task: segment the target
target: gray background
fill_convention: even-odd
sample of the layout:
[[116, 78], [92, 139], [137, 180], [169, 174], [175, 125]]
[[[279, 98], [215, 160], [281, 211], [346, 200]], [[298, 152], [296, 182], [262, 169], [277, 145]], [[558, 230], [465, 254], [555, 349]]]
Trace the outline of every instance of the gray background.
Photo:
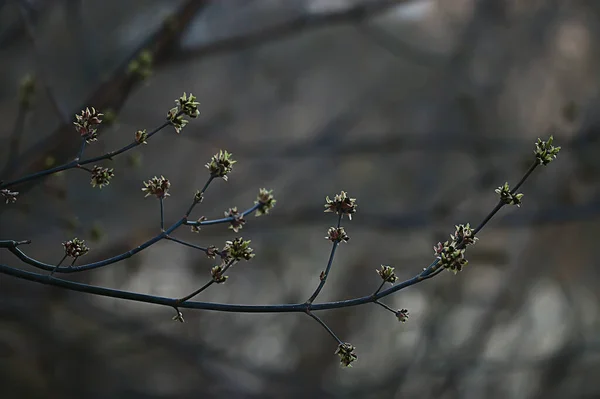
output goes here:
[[[316, 322], [302, 314], [263, 315], [184, 311], [185, 324], [172, 322], [173, 309], [72, 293], [0, 275], [0, 377], [3, 398], [49, 397], [100, 398], [590, 398], [600, 396], [600, 362], [597, 239], [600, 204], [598, 179], [600, 126], [597, 119], [600, 60], [600, 7], [592, 1], [444, 0], [397, 1], [398, 5], [359, 21], [343, 11], [362, 3], [357, 0], [197, 1], [182, 38], [157, 60], [152, 78], [140, 84], [118, 86], [115, 75], [153, 35], [186, 2], [161, 0], [115, 1], [31, 0], [25, 3], [29, 31], [15, 1], [0, 1], [0, 164], [3, 168], [18, 111], [18, 81], [27, 73], [38, 74], [36, 105], [26, 119], [18, 168], [0, 179], [31, 173], [50, 156], [67, 162], [77, 152], [78, 138], [69, 123], [85, 105], [117, 112], [116, 124], [101, 129], [101, 139], [85, 150], [88, 157], [129, 144], [135, 130], [159, 126], [181, 92], [193, 92], [201, 103], [200, 116], [178, 135], [168, 127], [142, 146], [104, 165], [115, 168], [116, 178], [104, 190], [92, 189], [87, 174], [73, 170], [28, 184], [15, 206], [0, 206], [0, 239], [32, 239], [24, 251], [50, 264], [62, 258], [62, 242], [77, 235], [93, 247], [85, 263], [123, 253], [158, 233], [158, 203], [141, 194], [142, 181], [160, 173], [172, 180], [171, 196], [165, 201], [167, 224], [178, 219], [208, 176], [204, 165], [219, 148], [230, 150], [238, 161], [228, 182], [215, 181], [194, 215], [218, 219], [228, 207], [250, 208], [260, 187], [273, 188], [278, 202], [269, 217], [251, 218], [240, 234], [253, 242], [257, 257], [232, 269], [227, 284], [209, 288], [197, 300], [252, 304], [302, 302], [313, 292], [332, 245], [323, 238], [336, 217], [322, 212], [325, 196], [345, 190], [358, 199], [358, 214], [344, 225], [352, 240], [340, 247], [320, 302], [369, 295], [381, 281], [374, 270], [381, 264], [393, 264], [400, 279], [410, 278], [433, 260], [432, 246], [452, 233], [455, 223], [478, 224], [497, 202], [493, 189], [507, 181], [514, 185], [531, 162], [535, 139], [553, 134], [563, 149], [557, 161], [536, 171], [523, 188], [524, 206], [501, 209], [467, 254], [470, 264], [457, 277], [448, 272], [384, 299], [390, 306], [408, 308], [412, 317], [404, 325], [375, 304], [319, 313], [342, 339], [356, 345], [359, 358], [352, 369], [340, 369], [334, 341]], [[212, 263], [201, 252], [163, 241], [127, 261], [68, 278], [97, 285], [173, 297], [185, 295], [206, 282]], [[201, 245], [219, 245], [236, 235], [223, 224], [193, 234], [183, 227], [176, 236]], [[0, 251], [0, 262], [29, 269], [6, 251]], [[102, 105], [87, 102], [99, 88], [108, 90]], [[90, 240], [94, 225], [104, 231], [101, 241]], [[320, 21], [325, 12], [341, 16]]]

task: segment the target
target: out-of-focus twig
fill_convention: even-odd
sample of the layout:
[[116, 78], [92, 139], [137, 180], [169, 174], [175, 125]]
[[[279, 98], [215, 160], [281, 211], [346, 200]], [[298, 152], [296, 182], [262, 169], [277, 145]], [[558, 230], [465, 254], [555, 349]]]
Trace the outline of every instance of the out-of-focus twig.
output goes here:
[[25, 31], [33, 49], [36, 70], [36, 74], [53, 108], [56, 115], [62, 124], [68, 124], [70, 121], [68, 114], [53, 91], [44, 67], [45, 63], [41, 56], [34, 25], [28, 7], [20, 0], [18, 2], [21, 19], [25, 28]]
[[358, 23], [386, 12], [395, 7], [407, 2], [407, 0], [383, 0], [379, 1], [362, 2], [341, 10], [315, 14], [305, 14], [287, 21], [266, 28], [229, 37], [188, 49], [181, 49], [170, 61], [178, 62], [236, 50], [239, 50], [279, 40], [307, 31], [336, 25]]
[[22, 105], [24, 104], [20, 104], [18, 109], [16, 118], [15, 123], [12, 134], [9, 140], [9, 149], [8, 158], [3, 170], [3, 175], [9, 171], [14, 165], [16, 159], [17, 159], [21, 141], [24, 130], [26, 116], [28, 112], [28, 108]]
[[[175, 48], [182, 33], [193, 19], [198, 11], [207, 5], [209, 1], [197, 0], [188, 0], [173, 14], [169, 16], [161, 28], [147, 38], [133, 55], [123, 62], [108, 79], [101, 83], [98, 89], [94, 91], [84, 103], [84, 107], [92, 104], [99, 110], [111, 109], [117, 111], [121, 108], [130, 93], [140, 80], [137, 75], [129, 73], [128, 66], [143, 51], [149, 52], [155, 65], [162, 62], [170, 55], [173, 48]], [[63, 124], [53, 133], [24, 152], [18, 161], [18, 166], [7, 175], [0, 178], [8, 180], [15, 176], [24, 176], [46, 168], [45, 161], [50, 155], [58, 163], [63, 163], [72, 154], [76, 152], [80, 144], [78, 140], [73, 139], [75, 134], [71, 122]], [[20, 187], [20, 192], [25, 192], [32, 186], [30, 182]]]
[[424, 66], [431, 66], [438, 65], [446, 59], [445, 56], [436, 54], [432, 52], [426, 52], [398, 38], [384, 28], [376, 26], [372, 24], [361, 24], [356, 27], [359, 32], [367, 38], [396, 57]]

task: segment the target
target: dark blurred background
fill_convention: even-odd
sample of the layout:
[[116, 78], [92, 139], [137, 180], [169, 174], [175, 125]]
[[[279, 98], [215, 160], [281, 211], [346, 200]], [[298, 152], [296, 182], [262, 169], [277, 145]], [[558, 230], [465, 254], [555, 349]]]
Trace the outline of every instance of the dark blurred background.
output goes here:
[[[63, 255], [61, 243], [77, 235], [93, 249], [80, 263], [103, 259], [131, 249], [158, 233], [158, 203], [141, 194], [142, 181], [160, 173], [172, 180], [171, 196], [165, 201], [167, 224], [180, 217], [208, 176], [204, 165], [219, 148], [230, 150], [238, 161], [228, 182], [215, 181], [195, 214], [217, 219], [230, 206], [251, 207], [260, 187], [273, 188], [278, 202], [269, 217], [251, 218], [240, 234], [251, 241], [258, 256], [231, 271], [227, 284], [209, 288], [197, 300], [253, 304], [298, 303], [312, 294], [332, 246], [324, 237], [336, 216], [323, 213], [324, 198], [345, 189], [359, 202], [357, 217], [343, 223], [352, 240], [340, 248], [320, 301], [344, 299], [371, 294], [381, 281], [374, 270], [381, 264], [392, 264], [401, 279], [412, 277], [433, 259], [432, 245], [447, 238], [457, 223], [478, 224], [498, 201], [493, 189], [507, 181], [514, 185], [532, 162], [535, 139], [552, 135], [563, 149], [556, 162], [537, 170], [524, 186], [524, 206], [504, 208], [480, 234], [480, 241], [468, 251], [469, 266], [455, 277], [449, 272], [385, 298], [387, 305], [408, 308], [412, 317], [404, 324], [375, 304], [318, 313], [340, 337], [356, 346], [359, 358], [352, 369], [342, 369], [334, 353], [338, 344], [315, 322], [303, 314], [234, 314], [184, 310], [185, 324], [172, 321], [173, 309], [74, 293], [0, 275], [0, 398], [600, 398], [599, 262], [595, 254], [600, 212], [599, 151], [600, 2], [589, 0], [415, 0], [411, 1], [359, 0], [222, 0], [218, 1], [130, 0], [0, 0], [0, 179], [9, 179], [71, 160], [80, 146], [72, 116], [88, 105], [109, 115], [87, 156], [97, 155], [130, 143], [136, 130], [157, 127], [183, 91], [197, 95], [201, 114], [178, 135], [168, 127], [143, 146], [103, 164], [115, 168], [116, 178], [102, 190], [91, 188], [88, 175], [75, 169], [14, 188], [22, 192], [16, 205], [0, 205], [0, 239], [33, 240], [24, 250], [42, 261], [55, 264]], [[169, 242], [161, 242], [127, 261], [66, 278], [97, 285], [173, 297], [185, 295], [206, 282], [212, 262], [203, 253]], [[236, 235], [223, 224], [194, 233], [183, 227], [175, 236], [200, 245], [221, 245]], [[36, 77], [35, 101], [29, 113], [21, 112], [18, 99], [19, 82], [28, 74]], [[142, 80], [127, 71], [132, 59], [152, 55], [152, 76]], [[0, 252], [0, 262], [29, 270], [6, 250]]]

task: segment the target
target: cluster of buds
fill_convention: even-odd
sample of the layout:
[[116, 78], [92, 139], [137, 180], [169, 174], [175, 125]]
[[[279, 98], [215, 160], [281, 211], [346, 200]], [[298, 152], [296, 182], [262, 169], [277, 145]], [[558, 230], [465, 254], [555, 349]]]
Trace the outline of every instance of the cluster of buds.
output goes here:
[[466, 247], [475, 243], [478, 239], [474, 236], [474, 232], [468, 223], [465, 225], [456, 225], [454, 234], [450, 235], [452, 241], [438, 242], [434, 247], [434, 252], [438, 259], [442, 267], [451, 271], [456, 274], [463, 269], [463, 267], [469, 263], [465, 256]]
[[398, 309], [395, 314], [399, 322], [405, 323], [408, 319], [409, 317], [409, 313], [407, 309]]
[[92, 170], [91, 177], [91, 185], [94, 187], [98, 186], [101, 190], [102, 187], [109, 185], [110, 181], [114, 176], [114, 169], [104, 168], [98, 166], [94, 166]]
[[495, 192], [500, 195], [500, 198], [503, 203], [509, 205], [516, 205], [518, 208], [522, 202], [522, 197], [525, 195], [521, 193], [516, 194], [512, 193], [509, 186], [506, 181], [505, 184], [495, 189]]
[[152, 74], [153, 57], [152, 53], [148, 50], [144, 50], [140, 52], [137, 58], [133, 59], [128, 66], [128, 72], [138, 77], [143, 80], [149, 78]]
[[232, 160], [232, 154], [225, 151], [221, 150], [211, 158], [210, 162], [205, 165], [205, 166], [213, 177], [220, 177], [227, 182], [228, 178], [227, 174], [231, 172], [233, 165], [238, 161]]
[[211, 275], [214, 282], [219, 284], [224, 283], [228, 278], [228, 276], [224, 275], [225, 269], [222, 265], [216, 265], [218, 266], [214, 266], [211, 270]]
[[264, 188], [259, 189], [259, 193], [255, 202], [255, 205], [259, 205], [256, 211], [255, 215], [256, 217], [260, 216], [264, 214], [268, 214], [270, 209], [274, 208], [276, 201], [272, 194], [273, 190], [268, 190]]
[[221, 253], [216, 246], [212, 245], [210, 245], [205, 251], [208, 258], [215, 259], [215, 258], [217, 255], [221, 255]]
[[195, 233], [199, 233], [201, 229], [201, 227], [200, 227], [202, 222], [207, 220], [209, 219], [205, 216], [202, 216], [196, 220], [197, 224], [191, 226], [191, 232]]
[[384, 282], [388, 282], [392, 284], [394, 284], [398, 279], [394, 271], [395, 268], [385, 265], [381, 265], [381, 269], [379, 270], [375, 269]]
[[226, 259], [232, 259], [236, 261], [244, 260], [248, 260], [252, 259], [255, 255], [252, 248], [249, 245], [252, 240], [244, 241], [242, 237], [238, 237], [232, 241], [226, 241], [226, 244], [222, 252], [222, 257]]
[[179, 321], [180, 323], [184, 323], [184, 320], [182, 312], [177, 309], [176, 308], [177, 314], [171, 319], [174, 321]]
[[77, 258], [86, 254], [90, 249], [85, 245], [85, 241], [77, 238], [73, 239], [62, 243], [65, 250], [65, 254], [70, 257]]
[[341, 193], [334, 196], [332, 201], [328, 196], [326, 197], [325, 212], [334, 212], [340, 216], [347, 215], [351, 221], [351, 215], [356, 213], [356, 199], [348, 197], [346, 191], [341, 191]]
[[[225, 247], [221, 252], [216, 246], [212, 245], [210, 245], [204, 250], [206, 254], [207, 257], [211, 259], [215, 259], [217, 255], [223, 259], [223, 260], [227, 260], [231, 258], [228, 251], [227, 247]], [[249, 250], [252, 251], [252, 249]]]
[[237, 233], [243, 228], [243, 226], [246, 222], [246, 221], [243, 214], [240, 214], [236, 207], [233, 207], [224, 212], [224, 215], [229, 218], [231, 218], [229, 228], [233, 230], [236, 234]]
[[135, 136], [135, 141], [139, 144], [147, 144], [147, 141], [148, 135], [145, 128], [144, 130], [140, 130], [136, 131]]
[[180, 98], [175, 101], [177, 103], [177, 107], [172, 108], [167, 114], [167, 118], [174, 127], [177, 133], [180, 133], [183, 128], [187, 125], [189, 121], [183, 118], [183, 115], [186, 115], [192, 118], [196, 118], [199, 116], [199, 112], [198, 107], [199, 103], [195, 101], [197, 98], [190, 93], [189, 98], [185, 92]]
[[96, 111], [96, 110], [93, 106], [91, 109], [87, 108], [81, 111], [81, 115], [77, 114], [75, 116], [76, 120], [74, 124], [78, 133], [84, 138], [87, 143], [97, 141], [97, 126], [103, 122], [100, 118], [103, 114]]
[[340, 357], [340, 362], [343, 367], [352, 367], [351, 363], [357, 360], [357, 355], [354, 353], [355, 347], [348, 343], [339, 344], [338, 348], [335, 353]]
[[561, 147], [555, 147], [552, 145], [553, 141], [553, 136], [550, 136], [547, 141], [542, 141], [539, 137], [535, 145], [537, 147], [534, 151], [538, 163], [542, 165], [546, 165], [550, 163], [557, 155], [561, 149]]
[[142, 192], [146, 192], [145, 198], [146, 197], [153, 195], [160, 199], [164, 198], [170, 195], [168, 191], [170, 187], [170, 183], [168, 179], [161, 175], [160, 177], [155, 176], [151, 179], [143, 183], [146, 186], [142, 188]]
[[20, 192], [11, 191], [8, 189], [0, 189], [0, 194], [7, 204], [11, 203], [15, 203], [17, 201], [17, 197], [19, 193]]
[[194, 101], [197, 99], [194, 95], [190, 93], [189, 98], [184, 91], [183, 97], [182, 95], [176, 102], [178, 105], [178, 109], [184, 114], [192, 118], [196, 118], [199, 116], [199, 112], [198, 108], [199, 102]]
[[184, 119], [183, 118], [182, 114], [176, 109], [178, 108], [172, 108], [167, 114], [167, 118], [171, 124], [172, 124], [176, 132], [176, 133], [180, 133], [183, 128], [188, 124], [188, 120]]
[[478, 238], [474, 236], [474, 232], [469, 223], [465, 225], [460, 224], [455, 226], [455, 233], [450, 235], [451, 239], [458, 244], [460, 243], [465, 245], [471, 245], [478, 241]]
[[455, 274], [462, 271], [463, 267], [467, 265], [469, 261], [464, 257], [465, 252], [465, 248], [458, 249], [455, 242], [450, 243], [448, 240], [444, 243], [439, 243], [434, 247], [434, 251], [439, 259], [441, 266], [448, 270], [452, 271]]
[[328, 230], [328, 234], [325, 238], [335, 243], [336, 241], [337, 243], [344, 242], [348, 242], [350, 238], [345, 231], [344, 227], [330, 227]]

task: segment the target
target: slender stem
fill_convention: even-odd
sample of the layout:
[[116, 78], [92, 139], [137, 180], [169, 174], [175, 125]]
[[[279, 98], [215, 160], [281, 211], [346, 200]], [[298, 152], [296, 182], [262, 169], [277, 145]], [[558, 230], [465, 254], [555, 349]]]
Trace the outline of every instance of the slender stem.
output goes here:
[[382, 281], [378, 288], [373, 295], [377, 295], [381, 290], [384, 286], [386, 281], [384, 281], [386, 280]]
[[310, 312], [307, 312], [307, 314], [319, 323], [340, 345], [343, 345], [343, 343], [331, 329], [317, 316]]
[[[212, 225], [217, 224], [228, 223], [234, 219], [234, 217], [226, 217], [221, 219], [209, 220], [205, 220], [200, 222], [196, 221], [188, 221], [187, 219], [182, 223], [189, 226], [199, 226]], [[245, 216], [255, 211], [262, 205], [259, 203], [241, 213], [242, 216]]]
[[215, 176], [211, 174], [209, 178], [205, 184], [201, 191], [201, 194], [205, 194], [204, 193], [208, 188], [211, 183], [215, 178]]
[[86, 171], [91, 174], [93, 174], [93, 171], [90, 169], [84, 166], [78, 165], [76, 165], [76, 169], [78, 169]]
[[[483, 228], [495, 215], [505, 204], [500, 200], [497, 205], [492, 209], [484, 219], [473, 231], [473, 237], [483, 229]], [[534, 163], [530, 167], [511, 191], [514, 194], [532, 173], [538, 165], [537, 158]], [[440, 272], [435, 273], [431, 273], [434, 267], [436, 267], [440, 260], [436, 258], [425, 270], [420, 276], [426, 277], [430, 274], [436, 275]], [[464, 243], [460, 242], [457, 246], [458, 249], [461, 249], [465, 247]]]
[[[138, 246], [124, 253], [96, 262], [73, 267], [63, 267], [56, 269], [56, 272], [61, 273], [72, 273], [95, 269], [109, 265], [123, 260], [129, 258], [163, 239], [165, 235], [169, 234], [182, 224], [182, 219], [164, 232], [158, 235]], [[5, 247], [18, 258], [22, 261], [39, 269], [50, 271], [54, 270], [55, 266], [44, 263], [30, 257], [18, 248], [9, 245], [10, 241], [0, 241], [0, 247]]]
[[528, 170], [521, 179], [514, 187], [511, 191], [512, 194], [515, 194], [516, 192], [525, 181], [536, 168], [539, 164], [537, 160], [537, 158]]
[[160, 199], [159, 197], [160, 209], [160, 228], [163, 233], [164, 231], [164, 199], [162, 196]]
[[[488, 215], [484, 219], [479, 225], [478, 227], [473, 230], [473, 236], [475, 236], [492, 218], [505, 204], [501, 200]], [[530, 175], [534, 171], [538, 164], [537, 161], [530, 166], [530, 167], [520, 180], [510, 192], [514, 194]]]
[[183, 303], [190, 299], [199, 294], [216, 282], [213, 280], [209, 280], [205, 285], [188, 295], [177, 300], [178, 303]]
[[[91, 163], [95, 163], [102, 160], [111, 159], [115, 156], [120, 154], [140, 145], [136, 140], [134, 142], [121, 148], [118, 150], [109, 152], [99, 156], [82, 161], [78, 161], [77, 159], [59, 166], [41, 171], [36, 172], [26, 176], [10, 181], [4, 182], [0, 184], [0, 189], [9, 187], [27, 182], [39, 178], [54, 174], [58, 172], [74, 168], [78, 166], [86, 165]], [[167, 121], [149, 133], [148, 134], [148, 138], [171, 124]]]
[[87, 142], [85, 138], [82, 138], [82, 144], [78, 153], [75, 159], [75, 161], [79, 161], [81, 158], [85, 149]]
[[326, 280], [332, 265], [336, 250], [340, 242], [334, 242], [332, 248], [326, 269], [316, 289], [306, 303], [311, 304], [316, 298], [320, 292], [323, 288], [326, 282]]
[[442, 267], [439, 268], [434, 270], [434, 271], [427, 274], [421, 276], [421, 281], [426, 280], [436, 276], [446, 270]]
[[167, 236], [166, 239], [180, 244], [185, 246], [200, 250], [207, 253], [208, 249], [182, 240], [181, 240], [171, 236]]
[[[382, 292], [374, 299], [372, 295], [347, 300], [327, 302], [318, 304], [308, 304], [304, 303], [269, 305], [246, 305], [188, 301], [181, 303], [179, 299], [163, 297], [97, 286], [75, 282], [15, 268], [0, 263], [0, 273], [26, 280], [89, 294], [172, 307], [241, 313], [280, 313], [317, 311], [357, 306], [372, 302], [390, 294], [389, 290]], [[420, 282], [418, 275], [393, 288], [402, 289]]]
[[[233, 218], [229, 217], [221, 219], [204, 221], [200, 223], [196, 222], [188, 222], [185, 217], [180, 219], [163, 232], [145, 242], [137, 247], [119, 255], [100, 261], [69, 268], [58, 268], [55, 272], [62, 273], [72, 273], [95, 269], [109, 265], [123, 260], [129, 258], [154, 244], [168, 236], [182, 225], [209, 225], [227, 223]], [[39, 269], [50, 271], [54, 270], [55, 265], [46, 264], [28, 256], [15, 245], [16, 242], [12, 240], [0, 240], [0, 248], [6, 248], [18, 258], [24, 262]], [[260, 204], [257, 204], [242, 213], [244, 215], [254, 212]]]
[[[215, 283], [215, 279], [212, 279], [203, 286], [197, 290], [186, 296], [179, 299], [178, 300], [179, 303], [183, 303], [197, 295]], [[234, 264], [234, 260], [230, 260], [223, 269], [221, 273], [222, 274], [223, 274]]]
[[[325, 270], [322, 276], [321, 276], [319, 284], [311, 296], [307, 301], [309, 304], [313, 302], [319, 294], [322, 289], [326, 283], [327, 278], [331, 269], [336, 250], [339, 244], [339, 241], [335, 241], [333, 244], [329, 259]], [[343, 215], [341, 212], [338, 217], [337, 228], [340, 228], [341, 219]]]
[[17, 246], [31, 244], [31, 240], [13, 241], [15, 240], [0, 240], [0, 248], [4, 248], [17, 247]]
[[[211, 174], [211, 175], [200, 192], [201, 197], [205, 192], [215, 177]], [[186, 219], [191, 213], [194, 208], [200, 201], [196, 201], [196, 199], [194, 199], [194, 200], [185, 214]]]
[[52, 276], [56, 270], [57, 270], [67, 257], [67, 254], [65, 254], [61, 260], [58, 263], [52, 271], [51, 270], [50, 276]]
[[[103, 155], [88, 159], [79, 163], [83, 165], [93, 163], [103, 160], [110, 159], [112, 160], [112, 158], [140, 145], [142, 144], [134, 140], [133, 142], [117, 150], [107, 153]], [[147, 140], [160, 131], [171, 124], [168, 120], [161, 125], [150, 132], [149, 132], [147, 136]]]
[[373, 302], [383, 307], [389, 311], [395, 314], [396, 314], [397, 311], [394, 309], [383, 303], [378, 300], [376, 300]]
[[0, 189], [10, 187], [16, 185], [42, 177], [50, 175], [62, 171], [76, 167], [77, 163], [76, 161], [71, 161], [69, 163], [52, 168], [37, 172], [11, 181], [5, 182], [0, 184]]

